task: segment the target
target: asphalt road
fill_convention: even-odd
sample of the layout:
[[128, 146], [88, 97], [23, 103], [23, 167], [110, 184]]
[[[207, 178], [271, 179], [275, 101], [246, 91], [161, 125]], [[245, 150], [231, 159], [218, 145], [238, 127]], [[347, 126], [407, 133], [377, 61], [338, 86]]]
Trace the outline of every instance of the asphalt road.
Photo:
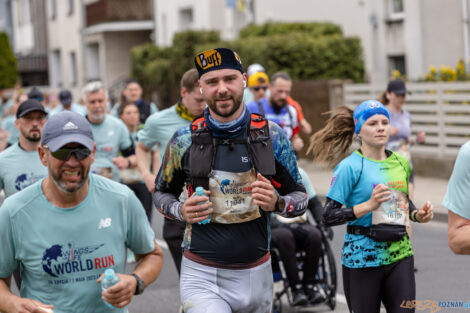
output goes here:
[[[418, 270], [416, 274], [417, 300], [450, 301], [461, 301], [465, 303], [470, 300], [470, 295], [468, 291], [470, 271], [469, 256], [455, 256], [448, 247], [447, 238], [447, 223], [433, 222], [427, 224], [414, 224], [414, 229], [412, 241], [415, 253], [415, 263]], [[179, 300], [178, 276], [168, 250], [164, 250], [165, 254], [164, 266], [161, 274], [157, 281], [147, 288], [144, 294], [135, 298], [129, 308], [129, 312], [140, 313], [178, 313]], [[338, 291], [336, 312], [348, 312], [343, 294], [340, 259], [341, 249], [345, 227], [339, 226], [334, 228], [335, 236], [331, 246], [335, 252], [338, 272]], [[309, 308], [292, 308], [284, 307], [283, 312], [330, 312], [329, 308], [325, 304]], [[162, 238], [161, 234], [162, 216], [155, 212], [152, 224], [158, 238]], [[440, 312], [458, 312], [463, 309], [441, 308]], [[429, 308], [422, 312], [430, 312]]]
[[[465, 303], [470, 301], [469, 287], [470, 265], [470, 256], [455, 256], [448, 247], [447, 238], [447, 224], [442, 222], [432, 222], [427, 224], [414, 224], [413, 237], [412, 241], [415, 253], [415, 263], [418, 270], [416, 274], [417, 300], [448, 301], [461, 301]], [[129, 307], [130, 313], [177, 313], [179, 306], [179, 288], [177, 272], [165, 243], [162, 239], [162, 216], [155, 210], [152, 225], [165, 253], [164, 260], [164, 265], [160, 276], [154, 283], [147, 287], [143, 294], [135, 297]], [[335, 235], [331, 245], [335, 254], [338, 273], [338, 282], [337, 305], [335, 312], [348, 312], [343, 293], [340, 260], [342, 242], [345, 230], [345, 226], [338, 226], [334, 228]], [[330, 312], [329, 308], [324, 304], [309, 308], [290, 308], [285, 305], [282, 312]], [[442, 307], [439, 312], [460, 312], [464, 309], [446, 308]], [[13, 293], [18, 294], [16, 287], [13, 283]], [[128, 271], [132, 272], [133, 264], [129, 264]], [[429, 308], [421, 312], [431, 312]]]

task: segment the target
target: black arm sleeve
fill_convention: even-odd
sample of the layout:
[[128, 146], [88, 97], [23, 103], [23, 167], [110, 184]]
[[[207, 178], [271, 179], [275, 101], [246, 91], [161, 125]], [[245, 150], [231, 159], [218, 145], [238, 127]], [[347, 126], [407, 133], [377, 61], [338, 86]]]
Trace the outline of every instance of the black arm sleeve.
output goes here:
[[128, 157], [135, 154], [135, 148], [133, 142], [129, 147], [120, 151], [121, 152], [123, 157]]
[[316, 223], [319, 225], [323, 223], [322, 219], [323, 211], [323, 206], [317, 196], [314, 196], [308, 200], [308, 208], [312, 214], [313, 217]]
[[342, 207], [342, 204], [327, 197], [326, 199], [323, 216], [323, 222], [325, 226], [334, 226], [342, 224], [356, 219], [354, 212], [352, 207]]

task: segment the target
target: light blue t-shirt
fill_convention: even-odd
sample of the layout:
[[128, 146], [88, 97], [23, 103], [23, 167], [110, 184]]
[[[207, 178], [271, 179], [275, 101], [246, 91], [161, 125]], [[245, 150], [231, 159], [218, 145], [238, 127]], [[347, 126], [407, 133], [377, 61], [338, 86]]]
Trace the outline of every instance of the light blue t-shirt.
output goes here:
[[4, 119], [2, 123], [2, 128], [5, 130], [9, 133], [8, 142], [11, 145], [19, 141], [19, 132], [15, 125], [16, 118], [17, 117], [13, 115], [9, 115], [4, 118]]
[[[392, 190], [393, 201], [400, 210], [401, 218], [408, 219], [408, 185], [411, 168], [407, 159], [397, 153], [393, 152], [386, 160], [373, 160], [365, 157], [356, 150], [335, 168], [334, 174], [327, 197], [349, 207], [362, 203], [370, 199], [374, 187], [379, 184], [385, 184]], [[380, 242], [363, 235], [356, 235], [345, 233], [342, 257], [342, 264], [347, 267], [354, 268], [374, 267], [391, 264], [414, 254], [408, 236], [404, 236], [401, 240], [392, 242]], [[357, 225], [367, 227], [372, 226], [372, 212], [349, 223], [351, 225]], [[376, 211], [380, 213], [382, 209], [384, 205]]]
[[104, 121], [100, 124], [96, 124], [90, 123], [96, 145], [96, 153], [95, 160], [91, 167], [92, 172], [101, 174], [110, 170], [112, 174], [112, 179], [119, 182], [119, 170], [111, 160], [119, 155], [120, 151], [130, 148], [132, 146], [132, 142], [130, 134], [125, 124], [121, 120], [109, 115], [106, 115]]
[[310, 179], [307, 173], [300, 167], [298, 167], [298, 169], [302, 179], [302, 183], [306, 190], [308, 197], [308, 199], [314, 198], [316, 196], [316, 192], [313, 187], [311, 183]]
[[[70, 109], [71, 112], [75, 112], [80, 114], [84, 116], [86, 116], [87, 112], [86, 108], [81, 105], [76, 103], [72, 103]], [[57, 113], [64, 111], [64, 108], [62, 104], [59, 104], [57, 107], [51, 110], [50, 111], [48, 115], [48, 117], [49, 117]]]
[[168, 142], [173, 134], [180, 128], [191, 124], [191, 121], [184, 119], [177, 113], [175, 104], [171, 107], [151, 115], [147, 120], [143, 129], [138, 132], [138, 140], [145, 146], [149, 148], [158, 145], [160, 153], [160, 157], [162, 160]]
[[[53, 206], [46, 198], [41, 188], [42, 180], [6, 199], [0, 210], [0, 237], [2, 241], [0, 248], [0, 277], [9, 277], [20, 262], [22, 281], [21, 296], [37, 300], [46, 304], [54, 304], [54, 313], [87, 312], [111, 312], [101, 298], [101, 287], [96, 281], [107, 268], [114, 268], [117, 273], [125, 273], [127, 247], [138, 254], [145, 254], [154, 250], [154, 234], [147, 220], [144, 209], [135, 195], [128, 187], [91, 173], [88, 195], [79, 205], [66, 209]], [[112, 312], [127, 312], [127, 309], [113, 309]]]
[[0, 190], [4, 190], [6, 198], [17, 192], [25, 188], [47, 176], [48, 170], [41, 162], [39, 158], [38, 151], [26, 151], [21, 148], [17, 142], [5, 150], [0, 153]]
[[449, 210], [458, 215], [467, 219], [470, 219], [470, 141], [461, 146], [456, 160], [452, 174], [449, 180], [447, 190], [442, 204]]

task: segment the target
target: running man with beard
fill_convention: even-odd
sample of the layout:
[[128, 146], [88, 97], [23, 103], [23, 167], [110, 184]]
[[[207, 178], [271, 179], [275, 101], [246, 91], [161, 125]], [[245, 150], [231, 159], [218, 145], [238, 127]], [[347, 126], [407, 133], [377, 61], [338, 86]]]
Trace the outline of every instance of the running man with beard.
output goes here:
[[[293, 150], [284, 132], [277, 124], [269, 122], [260, 115], [250, 114], [243, 102], [243, 90], [247, 80], [237, 53], [227, 48], [218, 48], [199, 53], [195, 58], [195, 64], [198, 71], [200, 92], [208, 106], [204, 111], [204, 116], [197, 118], [191, 125], [178, 129], [169, 141], [156, 182], [154, 201], [156, 208], [167, 217], [187, 222], [183, 245], [184, 249], [180, 279], [181, 302], [186, 313], [242, 313], [271, 313], [273, 282], [269, 249], [269, 233], [271, 211], [288, 218], [304, 214], [307, 204], [307, 198], [297, 167]], [[182, 203], [178, 199], [186, 182], [190, 197]], [[193, 192], [199, 185], [205, 189], [205, 196], [196, 196]], [[211, 215], [210, 223], [198, 224]]]
[[121, 120], [110, 115], [106, 114], [107, 100], [108, 102], [107, 94], [103, 84], [98, 81], [87, 83], [83, 90], [83, 97], [87, 111], [87, 118], [91, 125], [96, 143], [97, 149], [95, 161], [92, 166], [92, 172], [102, 175], [115, 181], [119, 181], [119, 172], [123, 169], [136, 167], [136, 159], [134, 154], [134, 148], [131, 136], [126, 126]]
[[[128, 187], [97, 175], [90, 174], [90, 168], [95, 158], [96, 148], [91, 127], [83, 115], [65, 110], [54, 115], [46, 122], [38, 151], [41, 162], [48, 170], [48, 176], [24, 190], [6, 199], [0, 210], [0, 237], [2, 241], [0, 248], [0, 312], [25, 312], [44, 313], [40, 307], [54, 309], [54, 313], [71, 312], [110, 312], [103, 300], [117, 308], [114, 312], [128, 312], [126, 308], [134, 294], [139, 294], [158, 277], [162, 266], [162, 251], [155, 241], [154, 234], [147, 220], [144, 209], [134, 194]], [[114, 268], [121, 281], [103, 292], [99, 283], [103, 273], [107, 268]], [[11, 274], [19, 265], [23, 279], [20, 297], [12, 294], [9, 288]], [[125, 274], [127, 248], [135, 251], [138, 262], [132, 275]]]
[[293, 106], [288, 104], [288, 100], [292, 87], [292, 79], [286, 72], [277, 72], [270, 78], [269, 89], [270, 93], [268, 98], [263, 98], [257, 101], [253, 101], [247, 104], [248, 110], [252, 113], [257, 113], [265, 116], [269, 120], [274, 122], [282, 128], [291, 142], [295, 151], [299, 151], [303, 148], [304, 144], [298, 133], [299, 133], [298, 113], [296, 108]]
[[[16, 115], [15, 126], [18, 130], [19, 134], [19, 141], [0, 153], [0, 190], [4, 190], [6, 198], [47, 176], [47, 168], [42, 165], [37, 153], [37, 148], [40, 142], [42, 129], [46, 120], [47, 113], [41, 103], [34, 99], [23, 101], [18, 108]], [[19, 269], [13, 273], [18, 287], [18, 289], [21, 285], [21, 279]]]

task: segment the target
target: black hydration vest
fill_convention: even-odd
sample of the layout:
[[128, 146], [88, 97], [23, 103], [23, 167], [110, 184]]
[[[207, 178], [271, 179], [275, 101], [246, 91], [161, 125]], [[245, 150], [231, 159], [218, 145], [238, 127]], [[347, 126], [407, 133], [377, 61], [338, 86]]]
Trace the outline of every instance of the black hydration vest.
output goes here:
[[206, 124], [204, 116], [195, 119], [191, 125], [191, 137], [192, 143], [190, 148], [189, 165], [191, 180], [191, 185], [188, 191], [192, 194], [192, 186], [201, 186], [208, 191], [209, 188], [209, 175], [213, 167], [217, 145], [231, 145], [237, 143], [243, 143], [247, 145], [249, 154], [253, 165], [256, 171], [269, 179], [269, 177], [275, 175], [276, 171], [274, 154], [271, 137], [269, 135], [269, 127], [268, 122], [261, 114], [251, 114], [251, 121], [247, 131], [248, 137], [241, 139], [223, 139], [213, 137]]

